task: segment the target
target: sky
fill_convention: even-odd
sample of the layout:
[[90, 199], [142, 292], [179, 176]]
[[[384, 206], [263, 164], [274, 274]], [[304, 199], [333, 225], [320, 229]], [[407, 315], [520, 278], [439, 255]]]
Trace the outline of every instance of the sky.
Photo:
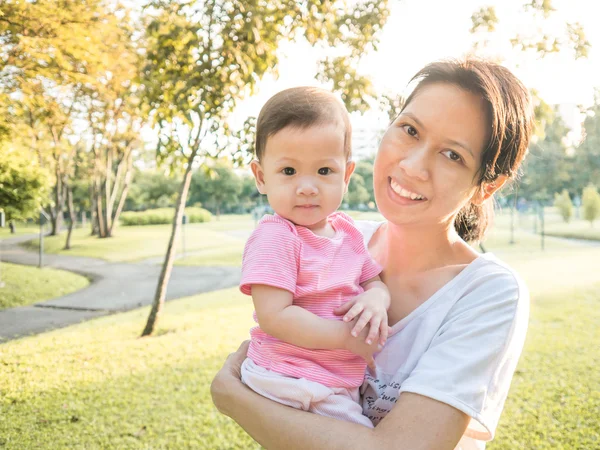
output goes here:
[[[501, 60], [503, 64], [514, 72], [528, 87], [537, 89], [547, 103], [560, 105], [560, 111], [571, 128], [575, 129], [572, 139], [580, 135], [579, 125], [583, 118], [578, 112], [578, 105], [589, 106], [593, 101], [595, 87], [600, 89], [600, 0], [553, 0], [552, 4], [556, 11], [545, 21], [523, 11], [524, 0], [390, 0], [391, 14], [382, 34], [378, 50], [365, 56], [359, 68], [360, 73], [370, 76], [377, 92], [407, 95], [407, 81], [428, 62], [444, 58], [464, 56], [470, 51], [475, 38], [469, 31], [473, 12], [484, 6], [494, 6], [500, 23], [495, 32], [486, 36], [490, 43], [486, 53]], [[260, 84], [256, 95], [241, 102], [229, 121], [237, 127], [250, 115], [257, 116], [262, 106], [270, 96], [288, 87], [307, 85], [327, 87], [314, 79], [319, 59], [325, 54], [323, 50], [310, 47], [305, 41], [291, 43], [283, 42], [279, 50], [280, 61], [278, 79], [267, 75]], [[525, 35], [538, 31], [557, 34], [566, 29], [566, 22], [580, 22], [584, 27], [586, 35], [592, 46], [587, 59], [575, 60], [572, 52], [567, 51], [542, 58], [533, 53], [525, 53], [512, 49], [510, 39], [518, 34]], [[372, 135], [372, 130], [385, 128], [387, 118], [383, 114], [372, 111], [363, 115], [353, 114], [352, 119], [356, 140]]]

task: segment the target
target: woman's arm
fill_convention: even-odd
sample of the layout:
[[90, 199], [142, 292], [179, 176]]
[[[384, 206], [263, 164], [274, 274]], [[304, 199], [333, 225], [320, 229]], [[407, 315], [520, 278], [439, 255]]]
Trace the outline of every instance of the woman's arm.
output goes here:
[[311, 448], [344, 449], [363, 448], [424, 450], [428, 449], [454, 449], [467, 427], [470, 419], [467, 415], [448, 405], [417, 394], [405, 393], [400, 396], [396, 405], [384, 420], [374, 429], [369, 429], [362, 426], [294, 409], [269, 400], [255, 393], [240, 382], [240, 367], [246, 356], [248, 344], [244, 342], [238, 351], [230, 355], [222, 368], [213, 381], [211, 388], [214, 403], [220, 411], [233, 419], [260, 444], [267, 449], [302, 449]]

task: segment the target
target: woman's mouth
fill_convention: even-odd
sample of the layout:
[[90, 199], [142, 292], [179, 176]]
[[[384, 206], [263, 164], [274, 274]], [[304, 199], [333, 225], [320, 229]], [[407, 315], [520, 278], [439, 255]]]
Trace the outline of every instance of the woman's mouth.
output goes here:
[[393, 179], [389, 176], [389, 184], [392, 191], [400, 197], [408, 200], [415, 201], [423, 201], [428, 199], [420, 194], [411, 191], [403, 187]]

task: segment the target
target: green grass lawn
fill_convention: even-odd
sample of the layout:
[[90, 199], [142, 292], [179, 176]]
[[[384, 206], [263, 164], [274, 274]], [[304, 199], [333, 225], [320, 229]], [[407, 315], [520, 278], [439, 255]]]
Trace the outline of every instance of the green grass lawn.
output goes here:
[[38, 268], [6, 263], [0, 263], [0, 281], [4, 282], [4, 287], [0, 287], [0, 310], [13, 307], [22, 306], [68, 294], [86, 287], [90, 283], [86, 277], [69, 272], [50, 268]]
[[596, 221], [593, 227], [589, 222], [581, 220], [573, 220], [572, 222], [566, 223], [562, 222], [548, 225], [545, 229], [545, 234], [559, 237], [585, 239], [588, 240], [596, 240], [600, 241], [600, 220]]
[[39, 233], [39, 226], [32, 224], [16, 223], [16, 234], [11, 234], [7, 223], [5, 227], [0, 227], [0, 241], [9, 238], [19, 236], [25, 234], [32, 234]]
[[[569, 223], [566, 224], [555, 208], [545, 207], [544, 228], [545, 234], [551, 236], [591, 240], [600, 240], [600, 220], [596, 221], [593, 227], [589, 222], [573, 217]], [[535, 215], [531, 213], [521, 213], [516, 216], [514, 220], [516, 228], [531, 232], [541, 233], [541, 226], [539, 218]], [[510, 210], [500, 210], [496, 215], [495, 223], [499, 228], [509, 229], [511, 221]]]
[[[59, 236], [50, 236], [44, 239], [44, 248], [46, 252], [56, 254], [64, 254], [93, 257], [115, 262], [132, 262], [152, 257], [163, 256], [166, 251], [171, 231], [171, 225], [151, 225], [147, 226], [134, 226], [117, 228], [112, 238], [102, 239], [90, 235], [88, 227], [74, 230], [72, 238], [72, 249], [68, 251], [62, 250], [67, 234], [63, 233]], [[245, 231], [253, 229], [254, 223], [248, 214], [243, 216], [222, 216], [219, 221], [215, 220], [211, 222], [198, 224], [189, 224], [184, 227], [184, 236], [180, 236], [177, 243], [177, 253], [181, 255], [184, 238], [186, 254], [191, 254], [223, 248], [232, 248], [237, 245], [240, 249], [240, 256], [245, 240]], [[38, 249], [39, 240], [34, 240], [26, 244], [30, 249]]]
[[[252, 308], [250, 300], [234, 288], [166, 303], [156, 338], [138, 339], [148, 312], [148, 307], [0, 345], [0, 445], [7, 449], [118, 448], [144, 449], [148, 448], [251, 449], [259, 447], [233, 422], [217, 413], [210, 400], [210, 381], [226, 356], [249, 334]], [[508, 245], [506, 232], [501, 230], [488, 241], [489, 248], [520, 271], [532, 291], [531, 321], [524, 353], [517, 371], [495, 441], [489, 445], [489, 449], [591, 449], [600, 447], [600, 379], [597, 375], [600, 359], [596, 343], [600, 341], [600, 284], [597, 273], [600, 249], [560, 242], [543, 253], [536, 245], [536, 237], [525, 233], [516, 237], [521, 247]]]

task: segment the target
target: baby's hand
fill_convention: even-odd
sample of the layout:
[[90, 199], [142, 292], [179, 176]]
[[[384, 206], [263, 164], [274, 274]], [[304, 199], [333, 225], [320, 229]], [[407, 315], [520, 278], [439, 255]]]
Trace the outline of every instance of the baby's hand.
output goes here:
[[335, 310], [335, 314], [344, 316], [343, 318], [344, 322], [349, 322], [360, 316], [357, 321], [351, 332], [352, 336], [357, 337], [368, 323], [371, 326], [365, 340], [366, 344], [370, 345], [378, 340], [381, 346], [385, 345], [388, 335], [388, 328], [387, 305], [389, 305], [389, 298], [387, 293], [379, 289], [370, 289], [355, 297]]
[[[364, 359], [370, 368], [375, 369], [375, 362], [373, 357], [374, 353], [380, 351], [382, 347], [377, 341], [369, 345], [365, 341], [368, 333], [368, 329], [366, 326], [357, 338], [349, 334], [345, 342], [345, 349]], [[352, 324], [348, 324], [349, 328], [353, 325]]]

